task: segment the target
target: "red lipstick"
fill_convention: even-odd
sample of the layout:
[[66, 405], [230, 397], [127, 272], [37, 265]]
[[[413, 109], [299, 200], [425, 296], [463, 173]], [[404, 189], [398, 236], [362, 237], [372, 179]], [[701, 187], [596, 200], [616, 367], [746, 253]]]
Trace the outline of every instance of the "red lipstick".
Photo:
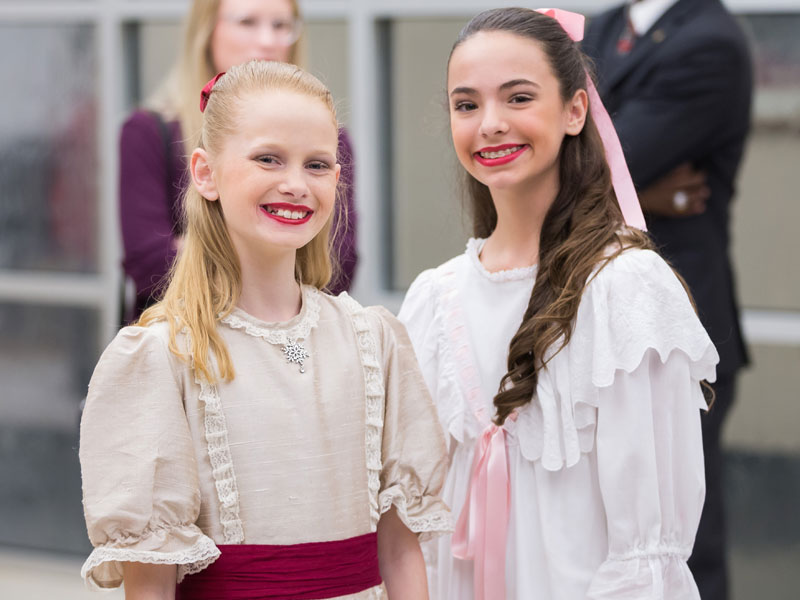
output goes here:
[[[309, 221], [312, 216], [314, 211], [310, 208], [304, 205], [288, 203], [271, 203], [259, 206], [263, 213], [268, 217], [283, 224], [292, 225], [300, 225]], [[285, 216], [285, 214], [277, 214], [284, 211], [291, 213], [303, 213], [306, 215], [297, 219]]]
[[[525, 144], [505, 144], [503, 145], [487, 147], [481, 149], [473, 154], [476, 161], [485, 166], [498, 166], [506, 164], [514, 160], [524, 152], [529, 146]], [[518, 149], [504, 156], [493, 158], [484, 158], [480, 153], [488, 153], [505, 151], [514, 148]]]

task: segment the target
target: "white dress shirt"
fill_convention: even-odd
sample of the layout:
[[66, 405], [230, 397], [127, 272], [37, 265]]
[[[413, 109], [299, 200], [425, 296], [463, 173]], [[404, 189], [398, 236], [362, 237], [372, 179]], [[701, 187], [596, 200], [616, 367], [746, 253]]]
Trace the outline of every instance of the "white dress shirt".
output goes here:
[[631, 3], [629, 7], [629, 19], [637, 36], [644, 35], [668, 9], [678, 1], [676, 0], [638, 0]]

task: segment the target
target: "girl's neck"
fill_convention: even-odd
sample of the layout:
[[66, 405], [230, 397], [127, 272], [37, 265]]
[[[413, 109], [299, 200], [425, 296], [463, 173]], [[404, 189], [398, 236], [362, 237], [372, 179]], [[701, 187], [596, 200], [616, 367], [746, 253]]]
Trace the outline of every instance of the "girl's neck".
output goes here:
[[548, 189], [544, 190], [520, 192], [515, 190], [491, 190], [492, 198], [497, 214], [497, 225], [487, 240], [481, 252], [480, 260], [486, 269], [491, 272], [530, 266], [539, 263], [539, 242], [541, 230], [546, 214], [555, 198], [557, 190]]
[[242, 276], [242, 290], [237, 304], [244, 311], [260, 320], [267, 322], [285, 322], [299, 314], [302, 304], [301, 288], [295, 278], [295, 265], [296, 255], [294, 251], [278, 256], [250, 258], [240, 256]]

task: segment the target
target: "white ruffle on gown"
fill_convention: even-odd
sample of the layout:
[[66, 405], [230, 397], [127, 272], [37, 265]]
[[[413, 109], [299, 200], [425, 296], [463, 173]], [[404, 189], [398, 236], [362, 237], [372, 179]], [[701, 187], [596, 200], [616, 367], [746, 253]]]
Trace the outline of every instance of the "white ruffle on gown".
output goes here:
[[[519, 410], [518, 420], [505, 423], [511, 486], [511, 505], [506, 557], [506, 597], [510, 600], [660, 599], [699, 600], [698, 590], [686, 563], [692, 549], [705, 494], [700, 410], [706, 408], [700, 380], [714, 381], [718, 354], [698, 319], [681, 284], [666, 263], [655, 252], [633, 249], [624, 252], [596, 274], [584, 291], [570, 343], [540, 372], [535, 399]], [[506, 370], [507, 349], [527, 306], [536, 276], [536, 267], [489, 273], [478, 260], [484, 240], [470, 240], [464, 254], [419, 275], [409, 290], [398, 318], [406, 325], [449, 441], [451, 462], [443, 497], [457, 516], [467, 496], [476, 440], [494, 414], [492, 399]], [[427, 546], [431, 595], [438, 600], [467, 600], [474, 597], [472, 562], [453, 558], [448, 534]]]

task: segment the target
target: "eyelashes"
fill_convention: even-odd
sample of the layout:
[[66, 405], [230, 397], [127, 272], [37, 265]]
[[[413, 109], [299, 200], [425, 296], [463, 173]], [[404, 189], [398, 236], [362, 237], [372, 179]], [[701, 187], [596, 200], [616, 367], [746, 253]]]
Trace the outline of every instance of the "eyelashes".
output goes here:
[[[312, 160], [305, 163], [305, 168], [317, 172], [323, 172], [331, 170], [332, 166], [329, 162], [321, 160]], [[279, 166], [283, 163], [280, 158], [273, 155], [262, 155], [255, 157], [255, 160], [261, 164], [269, 166]]]
[[[460, 101], [456, 101], [453, 105], [453, 110], [457, 112], [470, 112], [477, 109], [478, 105], [472, 101], [462, 100]], [[507, 102], [510, 104], [526, 104], [535, 100], [537, 96], [530, 94], [516, 94], [509, 98]]]
[[475, 103], [466, 101], [459, 101], [454, 104], [453, 109], [459, 112], [467, 112], [473, 110], [477, 107]]

